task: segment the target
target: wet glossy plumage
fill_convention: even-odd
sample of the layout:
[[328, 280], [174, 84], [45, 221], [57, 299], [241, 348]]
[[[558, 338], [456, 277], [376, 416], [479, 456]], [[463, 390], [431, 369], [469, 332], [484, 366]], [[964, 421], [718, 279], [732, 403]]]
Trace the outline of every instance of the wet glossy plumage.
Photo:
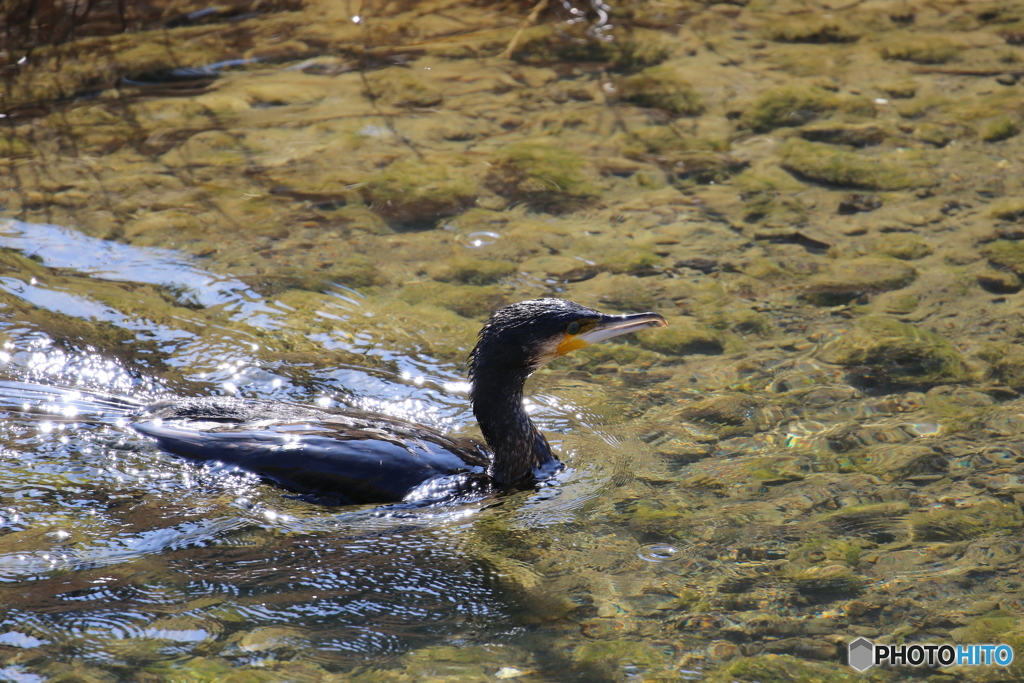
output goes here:
[[490, 450], [475, 440], [452, 438], [428, 427], [379, 414], [353, 410], [326, 409], [279, 402], [230, 398], [190, 398], [166, 401], [150, 406], [144, 420], [131, 425], [138, 431], [155, 439], [160, 449], [197, 461], [221, 461], [254, 473], [290, 491], [314, 497], [318, 502], [342, 504], [431, 501], [473, 492], [533, 484], [555, 473], [562, 467], [522, 407], [523, 385], [531, 373], [563, 352], [561, 343], [576, 337], [565, 331], [580, 320], [594, 329], [590, 334], [598, 339], [665, 323], [658, 315], [610, 316], [562, 299], [540, 299], [510, 305], [493, 314], [482, 329], [470, 360], [471, 397], [474, 411]]

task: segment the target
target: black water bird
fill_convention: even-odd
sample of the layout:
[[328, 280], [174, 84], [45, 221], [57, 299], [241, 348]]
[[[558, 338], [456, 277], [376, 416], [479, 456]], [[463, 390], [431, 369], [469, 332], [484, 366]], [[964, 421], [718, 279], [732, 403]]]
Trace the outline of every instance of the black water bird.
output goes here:
[[347, 409], [327, 409], [273, 401], [212, 397], [177, 399], [150, 405], [144, 421], [131, 424], [135, 430], [153, 438], [162, 450], [196, 461], [219, 461], [253, 473], [316, 502], [340, 504], [435, 501], [471, 492], [530, 486], [555, 474], [562, 466], [523, 407], [523, 386], [529, 375], [553, 359], [599, 341], [645, 328], [665, 326], [665, 319], [659, 314], [608, 315], [566, 300], [547, 298], [514, 303], [493, 313], [480, 331], [478, 341], [470, 356], [471, 402], [488, 447], [474, 440], [452, 438], [430, 428], [380, 414]]

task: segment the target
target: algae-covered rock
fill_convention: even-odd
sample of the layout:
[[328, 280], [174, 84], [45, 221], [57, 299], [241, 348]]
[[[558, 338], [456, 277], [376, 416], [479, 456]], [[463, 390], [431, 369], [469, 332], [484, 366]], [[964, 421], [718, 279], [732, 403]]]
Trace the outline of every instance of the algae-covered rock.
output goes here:
[[1024, 199], [1020, 198], [1015, 198], [999, 202], [992, 206], [988, 214], [992, 217], [1004, 221], [1015, 222], [1024, 218]]
[[716, 355], [722, 353], [725, 346], [720, 334], [706, 327], [692, 318], [680, 316], [668, 317], [668, 327], [644, 331], [638, 334], [639, 343], [643, 348], [664, 354], [677, 356], [695, 354]]
[[361, 190], [365, 201], [377, 212], [389, 219], [405, 224], [429, 223], [440, 217], [453, 215], [472, 205], [480, 190], [471, 178], [470, 170], [456, 160], [454, 164], [447, 161], [440, 163], [429, 163], [418, 161], [398, 161], [376, 174], [367, 178]]
[[649, 310], [654, 307], [656, 302], [651, 289], [646, 286], [645, 279], [623, 274], [603, 273], [592, 279], [573, 285], [569, 288], [570, 298], [591, 306], [623, 311], [640, 311]]
[[995, 378], [1002, 382], [1007, 386], [1016, 391], [1024, 391], [1024, 348], [1017, 344], [999, 343], [984, 345], [979, 352], [980, 357], [991, 364], [991, 371]]
[[490, 284], [517, 271], [516, 264], [503, 260], [488, 260], [465, 257], [457, 257], [449, 260], [436, 263], [428, 268], [427, 272], [433, 279], [443, 282], [457, 282], [465, 284], [479, 285]]
[[840, 564], [831, 564], [823, 566], [813, 566], [789, 572], [785, 577], [800, 592], [805, 595], [822, 599], [833, 599], [837, 595], [848, 595], [858, 593], [862, 591], [867, 582], [864, 578], [856, 574], [850, 567]]
[[919, 140], [939, 148], [944, 147], [951, 142], [955, 137], [948, 127], [937, 124], [925, 122], [918, 126], [914, 132], [914, 137]]
[[985, 245], [979, 249], [980, 253], [987, 258], [990, 264], [998, 268], [1009, 270], [1020, 276], [1024, 276], [1024, 243], [1008, 240], [998, 240]]
[[998, 142], [1007, 139], [1016, 135], [1020, 132], [1020, 126], [1018, 122], [1006, 116], [1002, 116], [986, 123], [979, 132], [980, 139], [985, 142]]
[[807, 142], [802, 140], [790, 140], [781, 151], [781, 164], [783, 168], [805, 179], [837, 186], [876, 190], [895, 190], [936, 185], [937, 181], [932, 175], [918, 168], [910, 160], [899, 159], [890, 154], [874, 157], [838, 150], [824, 144]]
[[854, 259], [837, 261], [826, 272], [813, 276], [801, 296], [805, 300], [817, 305], [837, 305], [849, 302], [863, 295], [899, 289], [908, 285], [916, 279], [917, 271], [913, 267], [898, 260], [866, 257]]
[[[788, 655], [763, 654], [733, 661], [711, 672], [704, 680], [708, 683], [822, 683], [862, 683], [865, 679], [865, 675], [851, 668], [848, 664], [837, 662], [814, 662]], [[871, 680], [894, 681], [903, 680], [902, 674], [875, 668], [872, 672]]]
[[588, 22], [567, 24], [563, 22], [557, 29], [553, 26], [536, 26], [524, 32], [524, 39], [516, 50], [513, 56], [517, 61], [539, 65], [546, 65], [563, 62], [605, 63], [613, 72], [631, 72], [659, 64], [668, 57], [672, 40], [661, 32], [639, 28], [629, 29], [615, 26], [610, 35], [600, 36], [588, 29]]
[[875, 124], [859, 124], [825, 123], [823, 124], [811, 124], [801, 127], [799, 135], [807, 141], [846, 145], [859, 148], [879, 144], [886, 138], [886, 131], [881, 127]]
[[921, 236], [911, 233], [888, 233], [878, 238], [875, 242], [875, 252], [901, 260], [914, 260], [922, 258], [931, 254], [933, 250]]
[[887, 481], [898, 481], [909, 475], [921, 472], [929, 472], [937, 459], [936, 451], [928, 447], [909, 444], [882, 444], [868, 449], [851, 457], [852, 465], [860, 471], [878, 475]]
[[537, 140], [505, 146], [493, 159], [485, 183], [491, 190], [513, 201], [525, 202], [535, 209], [555, 213], [573, 210], [594, 197], [598, 190], [586, 173], [586, 162], [582, 156], [562, 148], [556, 140], [545, 141]]
[[477, 318], [488, 315], [507, 303], [504, 293], [497, 285], [486, 286], [456, 285], [438, 282], [418, 282], [405, 285], [398, 294], [400, 300], [413, 305], [424, 303], [450, 310], [464, 317]]
[[180, 145], [161, 156], [161, 161], [171, 167], [206, 166], [245, 166], [247, 157], [245, 149], [237, 138], [223, 131], [211, 130], [197, 133]]
[[603, 269], [611, 273], [642, 274], [649, 274], [656, 272], [657, 268], [663, 265], [663, 259], [656, 254], [651, 247], [636, 246], [622, 249], [602, 260], [599, 265]]
[[765, 30], [766, 37], [776, 42], [821, 44], [854, 42], [859, 39], [860, 33], [854, 29], [848, 24], [834, 17], [815, 16], [805, 19], [789, 16], [773, 17], [771, 22]]
[[643, 107], [662, 109], [678, 115], [699, 115], [703, 110], [700, 98], [691, 85], [683, 76], [680, 69], [665, 65], [660, 65], [613, 81], [619, 99]]
[[0, 138], [0, 158], [13, 159], [32, 155], [32, 148], [26, 141], [13, 137], [4, 136]]
[[575, 666], [583, 671], [587, 681], [624, 680], [627, 672], [661, 665], [666, 662], [666, 654], [664, 650], [651, 643], [640, 641], [618, 639], [590, 642], [577, 646], [572, 653], [572, 659]]
[[986, 270], [976, 274], [976, 279], [979, 285], [984, 289], [989, 292], [997, 294], [1011, 294], [1020, 291], [1022, 287], [1022, 283], [1020, 278], [1016, 273], [998, 270]]
[[768, 89], [763, 92], [749, 109], [745, 111], [740, 119], [741, 125], [756, 132], [766, 132], [779, 127], [803, 125], [829, 109], [834, 108], [834, 96], [823, 88], [813, 87], [789, 86]]
[[404, 67], [392, 67], [378, 71], [369, 73], [365, 77], [369, 96], [373, 99], [379, 99], [389, 104], [401, 107], [434, 107], [440, 104], [444, 97], [442, 91], [431, 84], [422, 71], [414, 72]]
[[933, 332], [889, 318], [880, 316], [868, 316], [858, 320], [850, 331], [825, 346], [819, 353], [819, 358], [826, 362], [846, 366], [865, 366], [877, 368], [894, 382], [920, 384], [960, 380], [965, 374], [964, 362], [960, 353], [948, 340]]
[[961, 52], [961, 48], [947, 38], [934, 36], [926, 36], [914, 38], [908, 38], [904, 36], [892, 40], [880, 48], [880, 53], [883, 59], [909, 61], [920, 64], [941, 64], [949, 62], [957, 58]]
[[761, 402], [749, 395], [737, 393], [720, 393], [713, 396], [695, 401], [683, 407], [679, 412], [679, 417], [685, 420], [702, 422], [716, 425], [739, 426], [749, 424], [753, 419], [756, 411], [761, 406]]
[[379, 271], [374, 260], [362, 254], [351, 254], [340, 259], [326, 268], [324, 275], [325, 279], [352, 287], [365, 287], [384, 284], [386, 280]]
[[970, 504], [957, 507], [930, 508], [926, 510], [912, 513], [907, 516], [906, 521], [913, 531], [914, 537], [919, 540], [944, 542], [959, 541], [983, 536], [998, 532], [1012, 532], [1024, 526], [1024, 514], [1016, 502], [1006, 502], [993, 499], [979, 499]]

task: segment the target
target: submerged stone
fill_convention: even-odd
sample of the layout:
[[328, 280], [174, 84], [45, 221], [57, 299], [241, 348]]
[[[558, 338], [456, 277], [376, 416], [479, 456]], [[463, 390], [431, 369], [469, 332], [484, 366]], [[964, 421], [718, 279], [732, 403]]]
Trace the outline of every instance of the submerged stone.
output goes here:
[[661, 65], [613, 81], [619, 99], [643, 107], [662, 109], [677, 115], [694, 115], [702, 113], [703, 109], [700, 98], [691, 85], [683, 76], [680, 69], [665, 65]]
[[875, 124], [810, 124], [802, 127], [799, 132], [801, 137], [808, 141], [847, 145], [860, 148], [879, 144], [885, 140], [887, 133], [883, 128]]
[[875, 243], [875, 248], [878, 253], [902, 260], [915, 260], [932, 254], [932, 248], [921, 236], [911, 233], [888, 233], [878, 238]]
[[926, 384], [963, 379], [966, 373], [963, 358], [958, 350], [948, 340], [933, 332], [889, 318], [880, 316], [867, 316], [856, 321], [852, 329], [839, 338], [829, 343], [819, 352], [818, 357], [825, 362], [846, 366], [865, 366], [875, 368], [894, 382], [906, 384]]
[[783, 168], [805, 179], [842, 187], [851, 187], [872, 190], [895, 190], [936, 185], [937, 181], [932, 175], [915, 167], [910, 160], [896, 158], [892, 153], [870, 158], [860, 154], [838, 150], [824, 144], [807, 142], [800, 140], [791, 140], [781, 151], [781, 164]]
[[814, 304], [827, 306], [848, 303], [864, 295], [900, 289], [912, 283], [917, 277], [916, 269], [898, 260], [865, 257], [834, 262], [827, 272], [813, 276], [800, 298]]
[[814, 16], [803, 20], [792, 16], [774, 17], [774, 19], [765, 31], [768, 38], [778, 42], [823, 44], [856, 42], [860, 37], [860, 33], [844, 22], [834, 17]]
[[405, 67], [392, 67], [367, 74], [366, 83], [370, 97], [400, 107], [434, 107], [440, 104], [444, 98], [443, 92], [431, 84], [428, 78], [421, 72], [416, 73]]
[[[866, 677], [842, 662], [814, 662], [786, 654], [762, 654], [751, 657], [746, 657], [722, 666], [712, 672], [704, 680], [709, 683], [821, 683], [827, 681], [831, 683], [861, 683]], [[869, 680], [893, 681], [902, 680], [900, 673], [892, 673], [875, 667]]]
[[1024, 350], [1018, 344], [1001, 343], [984, 345], [978, 355], [991, 364], [991, 374], [1011, 389], [1018, 392], [1024, 390]]
[[465, 257], [457, 257], [449, 260], [440, 262], [428, 268], [427, 272], [433, 279], [443, 282], [457, 282], [465, 284], [478, 285], [490, 284], [517, 271], [516, 264], [503, 260], [488, 260]]
[[365, 200], [374, 210], [390, 220], [408, 224], [427, 223], [427, 227], [432, 227], [432, 222], [441, 217], [453, 215], [471, 206], [480, 190], [471, 178], [471, 171], [457, 159], [434, 163], [415, 161], [397, 161], [382, 171], [368, 178], [361, 190]]
[[487, 315], [507, 303], [504, 293], [497, 285], [482, 286], [456, 285], [438, 282], [418, 282], [405, 285], [397, 295], [400, 300], [413, 305], [424, 303], [448, 309], [464, 317], [476, 318]]
[[668, 327], [645, 331], [638, 334], [639, 343], [643, 348], [664, 354], [677, 356], [695, 354], [717, 355], [723, 353], [725, 346], [720, 334], [706, 327], [692, 318], [679, 316], [670, 316]]
[[880, 48], [880, 53], [883, 59], [892, 60], [910, 61], [920, 64], [944, 64], [957, 58], [961, 51], [960, 47], [944, 37], [922, 36], [924, 37], [895, 39]]
[[1008, 117], [1002, 116], [985, 124], [980, 130], [979, 135], [982, 141], [991, 143], [1005, 140], [1016, 135], [1020, 132], [1020, 126], [1016, 121]]
[[552, 213], [561, 213], [572, 210], [590, 201], [597, 193], [597, 188], [588, 177], [585, 160], [582, 156], [562, 148], [556, 140], [545, 141], [536, 140], [506, 146], [493, 159], [485, 183], [494, 192], [513, 201], [525, 202], [535, 209]]
[[742, 125], [756, 132], [766, 132], [779, 127], [803, 125], [834, 106], [834, 96], [823, 88], [813, 87], [791, 86], [769, 89], [762, 93], [749, 109], [744, 112], [740, 120]]

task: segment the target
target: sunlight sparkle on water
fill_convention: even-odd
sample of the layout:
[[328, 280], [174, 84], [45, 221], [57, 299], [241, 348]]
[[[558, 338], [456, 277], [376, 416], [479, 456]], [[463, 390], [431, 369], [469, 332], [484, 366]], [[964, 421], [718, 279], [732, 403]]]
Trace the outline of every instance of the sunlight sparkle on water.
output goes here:
[[452, 393], [459, 393], [468, 394], [472, 387], [472, 386], [469, 382], [461, 381], [456, 381], [454, 382], [445, 382], [441, 385], [445, 391]]

